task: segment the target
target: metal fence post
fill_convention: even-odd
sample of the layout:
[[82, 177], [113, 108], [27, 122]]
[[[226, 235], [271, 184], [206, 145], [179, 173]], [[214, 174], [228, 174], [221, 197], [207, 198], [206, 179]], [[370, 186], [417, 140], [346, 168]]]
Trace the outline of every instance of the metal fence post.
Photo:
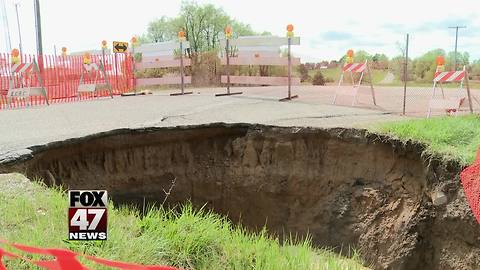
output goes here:
[[406, 45], [405, 54], [404, 73], [404, 83], [403, 102], [403, 115], [407, 114], [406, 113], [406, 102], [407, 86], [408, 74], [407, 70], [408, 66], [408, 57], [409, 39], [409, 34], [407, 34], [406, 37]]

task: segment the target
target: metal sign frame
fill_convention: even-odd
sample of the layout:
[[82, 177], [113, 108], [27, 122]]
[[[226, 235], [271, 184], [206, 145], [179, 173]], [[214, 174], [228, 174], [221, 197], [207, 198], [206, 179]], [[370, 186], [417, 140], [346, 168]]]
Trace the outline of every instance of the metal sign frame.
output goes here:
[[366, 72], [369, 78], [369, 82], [372, 98], [373, 103], [376, 107], [376, 101], [374, 88], [372, 79], [371, 74], [370, 66], [368, 64], [368, 60], [365, 60], [364, 65], [365, 65], [365, 69], [361, 71], [361, 75], [357, 84], [356, 84], [355, 80], [353, 76], [354, 71], [344, 71], [344, 66], [341, 66], [342, 73], [338, 83], [332, 103], [334, 105], [336, 104], [336, 100], [338, 95], [339, 95], [339, 89], [342, 85], [344, 77], [345, 72], [349, 72], [351, 77], [353, 89], [354, 89], [353, 98], [351, 105], [352, 106], [353, 106], [358, 102], [357, 98], [358, 92], [360, 89], [361, 85], [365, 72]]
[[227, 92], [225, 93], [220, 93], [214, 95], [217, 97], [222, 96], [226, 96], [243, 94], [243, 92], [231, 92], [230, 89], [231, 84], [230, 81], [230, 39], [226, 39], [225, 45], [226, 61], [226, 70], [227, 82], [226, 89], [227, 87]]
[[[442, 103], [440, 104], [436, 104], [446, 110], [451, 109], [446, 107], [456, 101], [454, 100], [445, 99], [445, 95], [443, 85], [445, 83], [439, 80], [437, 81], [435, 76], [433, 83], [432, 92], [432, 96], [429, 102], [429, 106], [427, 114], [428, 119], [431, 115], [432, 107], [432, 103]], [[473, 106], [472, 99], [480, 105], [479, 100], [475, 96], [471, 95], [469, 80], [468, 76], [469, 76], [466, 66], [463, 67], [464, 74], [464, 78], [460, 82], [460, 86], [458, 90], [461, 91], [463, 90], [463, 83], [465, 82], [466, 93], [467, 95], [462, 98], [468, 98], [468, 104], [470, 113], [473, 113]], [[442, 99], [435, 99], [437, 85], [439, 85], [441, 90], [442, 95]], [[461, 105], [461, 101], [459, 101], [458, 108], [456, 108], [457, 112]], [[437, 66], [436, 74], [440, 71]], [[455, 80], [451, 82], [456, 82]]]
[[[29, 96], [43, 96], [45, 99], [48, 106], [49, 104], [48, 95], [44, 85], [40, 70], [36, 60], [34, 58], [31, 64], [32, 64], [32, 71], [36, 74], [38, 79], [39, 87], [32, 87], [31, 85], [28, 87], [23, 87], [23, 80], [25, 72], [15, 73], [17, 72], [12, 72], [12, 74], [10, 82], [10, 86], [7, 93], [7, 97], [9, 102], [9, 107], [12, 108], [11, 104], [14, 98], [20, 98], [28, 100]], [[20, 88], [15, 88], [15, 74], [18, 74], [18, 79], [20, 82]]]
[[[99, 63], [85, 64], [82, 67], [82, 71], [77, 92], [77, 99], [80, 100], [80, 93], [85, 92], [93, 92], [93, 93], [99, 90], [99, 84], [97, 84], [98, 75], [99, 75], [96, 71], [95, 75], [94, 82], [93, 84], [85, 84], [85, 74], [90, 74], [93, 68], [95, 70], [92, 65], [97, 65], [98, 67], [98, 72], [99, 72], [103, 75], [105, 82], [104, 86], [109, 90], [110, 96], [112, 99], [113, 97], [113, 92], [112, 87], [106, 74], [104, 66], [101, 60]], [[82, 85], [87, 86], [88, 90], [82, 91], [80, 89]], [[86, 65], [90, 66], [88, 67], [90, 68], [86, 68]], [[88, 85], [92, 85], [89, 88]]]
[[194, 93], [192, 91], [188, 92], [185, 92], [184, 87], [185, 89], [184, 82], [184, 67], [183, 54], [184, 56], [183, 42], [181, 39], [179, 43], [180, 53], [180, 70], [181, 84], [180, 82], [181, 88], [181, 92], [177, 93], [171, 93], [170, 96], [175, 96], [192, 94]]

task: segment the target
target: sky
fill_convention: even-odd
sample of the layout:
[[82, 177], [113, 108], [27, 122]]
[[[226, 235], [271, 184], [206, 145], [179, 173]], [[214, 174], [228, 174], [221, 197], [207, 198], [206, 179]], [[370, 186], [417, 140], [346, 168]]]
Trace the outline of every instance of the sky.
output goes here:
[[[367, 0], [317, 1], [299, 0], [294, 1], [262, 0], [196, 0], [199, 4], [210, 3], [222, 8], [232, 17], [242, 22], [250, 24], [256, 32], [268, 31], [279, 36], [285, 36], [286, 25], [292, 23], [295, 27], [295, 35], [301, 37], [301, 44], [293, 49], [293, 53], [301, 58], [302, 62], [338, 59], [342, 57], [348, 49], [365, 50], [370, 53], [384, 53], [391, 57], [400, 54], [399, 44], [404, 44], [406, 33], [410, 33], [410, 47], [409, 54], [414, 57], [436, 48], [441, 48], [447, 51], [454, 51], [455, 30], [447, 27], [459, 25], [468, 27], [459, 31], [458, 51], [468, 51], [472, 59], [480, 59], [480, 16], [477, 15], [480, 9], [480, 0], [419, 0], [387, 1]], [[53, 54], [55, 44], [58, 52], [64, 45], [70, 52], [100, 48], [101, 40], [114, 41], [129, 41], [133, 35], [145, 33], [149, 22], [164, 15], [174, 17], [179, 13], [181, 0], [142, 0], [126, 1], [118, 0], [40, 0], [44, 54]], [[7, 11], [12, 47], [18, 47], [18, 31], [14, 6], [14, 2], [20, 3], [19, 9], [20, 23], [24, 51], [34, 53], [36, 49], [33, 0], [0, 0], [6, 2]], [[5, 27], [0, 20], [0, 52], [7, 51], [3, 34]]]

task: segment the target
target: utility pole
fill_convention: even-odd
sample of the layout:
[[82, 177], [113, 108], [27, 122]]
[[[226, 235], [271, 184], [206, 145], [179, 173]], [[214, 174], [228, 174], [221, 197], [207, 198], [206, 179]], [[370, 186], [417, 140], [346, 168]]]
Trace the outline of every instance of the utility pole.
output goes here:
[[15, 2], [16, 17], [17, 21], [17, 25], [19, 37], [19, 50], [21, 55], [23, 54], [22, 43], [21, 30], [20, 26], [19, 17], [18, 7], [20, 4], [19, 2]]
[[40, 5], [39, 0], [34, 0], [35, 21], [36, 31], [37, 48], [37, 52], [38, 56], [42, 56], [43, 54], [42, 38], [41, 29], [41, 22], [40, 9]]
[[44, 67], [43, 48], [42, 41], [41, 26], [40, 5], [39, 0], [34, 0], [35, 21], [36, 30], [37, 50], [38, 67], [39, 67], [40, 74], [43, 74]]
[[4, 33], [5, 45], [8, 52], [12, 51], [11, 50], [11, 45], [10, 32], [8, 22], [8, 20], [6, 8], [6, 4], [5, 0], [0, 0], [1, 7], [0, 14], [2, 18], [2, 23], [4, 26]]
[[458, 32], [459, 28], [466, 28], [466, 26], [453, 26], [448, 28], [452, 29], [456, 29], [455, 44], [454, 61], [454, 69], [456, 72], [457, 68], [457, 50], [458, 36]]

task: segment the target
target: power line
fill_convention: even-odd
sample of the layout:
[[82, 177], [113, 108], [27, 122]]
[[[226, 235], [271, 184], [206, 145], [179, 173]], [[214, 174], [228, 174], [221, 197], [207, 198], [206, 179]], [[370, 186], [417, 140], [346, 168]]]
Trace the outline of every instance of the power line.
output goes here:
[[458, 32], [459, 28], [466, 28], [466, 26], [452, 26], [447, 28], [456, 29], [455, 44], [454, 61], [454, 69], [456, 72], [457, 68], [457, 50], [458, 36]]

